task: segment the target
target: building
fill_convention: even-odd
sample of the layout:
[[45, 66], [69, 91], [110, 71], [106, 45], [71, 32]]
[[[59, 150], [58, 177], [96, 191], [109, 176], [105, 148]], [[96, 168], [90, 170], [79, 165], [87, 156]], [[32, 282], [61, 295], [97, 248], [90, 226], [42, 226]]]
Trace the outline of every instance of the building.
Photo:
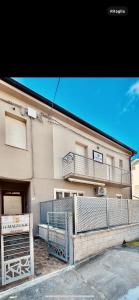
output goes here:
[[133, 199], [139, 199], [139, 159], [136, 159], [132, 160], [131, 164], [132, 174], [132, 191]]
[[136, 152], [132, 149], [57, 105], [52, 105], [52, 102], [13, 80], [8, 78], [0, 80], [0, 182], [0, 201], [2, 214], [16, 214], [29, 212], [33, 212], [34, 224], [34, 228], [36, 231], [40, 216], [40, 201], [49, 200], [55, 198], [67, 197], [74, 194], [88, 196], [102, 196], [122, 198], [131, 198], [131, 158]]

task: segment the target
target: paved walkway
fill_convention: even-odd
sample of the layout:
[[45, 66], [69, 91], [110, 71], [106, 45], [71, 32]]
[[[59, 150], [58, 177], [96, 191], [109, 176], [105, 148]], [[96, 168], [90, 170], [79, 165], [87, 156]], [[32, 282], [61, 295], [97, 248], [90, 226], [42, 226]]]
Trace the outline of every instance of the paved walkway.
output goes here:
[[[68, 264], [51, 255], [48, 254], [48, 247], [46, 242], [39, 238], [35, 238], [34, 241], [34, 278], [35, 278], [42, 275], [46, 275], [59, 270], [62, 269], [68, 265]], [[20, 284], [28, 281], [32, 279], [30, 277], [24, 279], [4, 286], [0, 286], [0, 292], [1, 292], [10, 288], [12, 288], [16, 285], [20, 285]]]
[[[36, 285], [18, 293], [4, 299], [11, 300], [9, 299], [28, 300], [60, 299], [64, 300], [71, 299], [107, 300], [118, 300], [123, 296], [125, 297], [121, 299], [139, 300], [139, 294], [135, 296], [131, 289], [138, 289], [139, 283], [139, 251], [132, 249], [124, 249], [119, 247], [108, 251], [101, 255], [91, 260], [87, 263], [79, 266], [74, 269], [67, 272], [46, 280]], [[133, 295], [130, 299], [129, 294]]]
[[50, 256], [48, 253], [48, 247], [46, 242], [39, 238], [35, 238], [34, 241], [34, 258], [35, 264], [34, 262], [35, 272], [35, 276], [44, 275], [44, 274], [48, 274], [55, 271], [60, 269], [66, 267], [67, 264], [53, 256]]

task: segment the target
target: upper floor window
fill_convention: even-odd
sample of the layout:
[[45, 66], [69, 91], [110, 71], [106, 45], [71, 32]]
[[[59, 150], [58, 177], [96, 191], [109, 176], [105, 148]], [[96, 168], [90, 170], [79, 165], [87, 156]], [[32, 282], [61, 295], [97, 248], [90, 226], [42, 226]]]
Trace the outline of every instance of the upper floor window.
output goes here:
[[5, 114], [5, 136], [6, 134], [5, 138], [6, 144], [20, 148], [25, 149], [26, 149], [26, 124], [25, 120], [21, 119], [10, 114]]
[[121, 168], [122, 170], [123, 166], [123, 160], [119, 159], [119, 168]]

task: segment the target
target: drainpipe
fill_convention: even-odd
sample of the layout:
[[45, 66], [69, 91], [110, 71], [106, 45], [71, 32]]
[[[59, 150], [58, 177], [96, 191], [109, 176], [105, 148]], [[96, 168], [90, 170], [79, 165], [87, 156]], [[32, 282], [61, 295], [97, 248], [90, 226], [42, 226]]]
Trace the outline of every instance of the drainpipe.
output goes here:
[[131, 182], [130, 191], [130, 199], [132, 199], [132, 179], [131, 166], [131, 157], [133, 156], [130, 156], [129, 159], [129, 163], [130, 177], [130, 184]]

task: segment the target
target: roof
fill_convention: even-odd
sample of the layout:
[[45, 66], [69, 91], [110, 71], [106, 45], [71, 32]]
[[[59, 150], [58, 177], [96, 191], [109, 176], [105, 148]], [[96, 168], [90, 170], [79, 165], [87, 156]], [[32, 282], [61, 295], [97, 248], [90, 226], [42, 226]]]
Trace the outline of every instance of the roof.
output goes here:
[[66, 110], [60, 106], [54, 103], [43, 96], [42, 96], [29, 88], [25, 86], [13, 79], [9, 78], [5, 77], [7, 78], [1, 78], [2, 80], [16, 88], [29, 95], [33, 97], [39, 101], [51, 107], [53, 106], [54, 109], [69, 117], [77, 122], [94, 131], [108, 139], [117, 144], [121, 146], [126, 149], [132, 153], [132, 155], [137, 154], [137, 153], [135, 150], [128, 146], [104, 132], [87, 122], [77, 116]]

